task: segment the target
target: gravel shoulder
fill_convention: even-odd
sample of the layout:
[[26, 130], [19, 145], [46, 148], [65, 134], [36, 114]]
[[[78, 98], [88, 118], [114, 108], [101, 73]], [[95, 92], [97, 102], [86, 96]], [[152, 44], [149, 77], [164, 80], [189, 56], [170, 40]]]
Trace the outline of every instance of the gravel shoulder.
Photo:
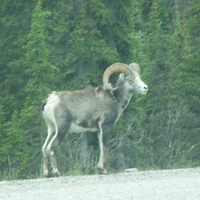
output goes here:
[[191, 169], [161, 170], [153, 171], [127, 172], [114, 174], [102, 175], [74, 176], [62, 177], [56, 178], [23, 180], [3, 181], [0, 182], [0, 199], [8, 200], [73, 200], [114, 200], [152, 200], [200, 200], [200, 168], [193, 168]]

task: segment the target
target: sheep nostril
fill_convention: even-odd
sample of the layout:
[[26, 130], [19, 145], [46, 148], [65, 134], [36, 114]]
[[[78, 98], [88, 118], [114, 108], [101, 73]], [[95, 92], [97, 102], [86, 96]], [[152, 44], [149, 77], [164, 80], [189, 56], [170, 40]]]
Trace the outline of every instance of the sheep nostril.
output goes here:
[[148, 90], [148, 86], [145, 86], [144, 89], [147, 90]]

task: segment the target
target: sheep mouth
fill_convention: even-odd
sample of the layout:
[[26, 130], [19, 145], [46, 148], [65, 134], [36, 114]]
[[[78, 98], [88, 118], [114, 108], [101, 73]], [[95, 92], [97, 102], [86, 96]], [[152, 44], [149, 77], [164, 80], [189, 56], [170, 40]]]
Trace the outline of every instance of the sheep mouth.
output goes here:
[[148, 90], [146, 90], [138, 92], [143, 95], [145, 95], [146, 94]]

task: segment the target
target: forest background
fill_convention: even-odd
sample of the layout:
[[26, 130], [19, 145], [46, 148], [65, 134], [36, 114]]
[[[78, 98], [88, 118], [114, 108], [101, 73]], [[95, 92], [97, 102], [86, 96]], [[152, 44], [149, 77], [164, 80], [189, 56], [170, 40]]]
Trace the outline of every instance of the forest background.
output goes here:
[[[92, 0], [59, 0], [55, 1], [41, 0], [25, 1], [1, 0], [0, 9], [0, 124], [0, 180], [7, 179], [38, 178], [42, 176], [42, 157], [41, 148], [46, 136], [46, 126], [41, 113], [41, 102], [53, 91], [82, 89], [88, 85], [98, 86], [102, 84], [102, 76], [105, 68], [116, 62], [130, 63], [137, 62], [141, 67], [142, 80], [150, 87], [146, 95], [133, 94], [132, 100], [121, 118], [111, 132], [109, 141], [108, 166], [111, 172], [133, 167], [143, 170], [154, 169], [166, 169], [190, 167], [196, 167], [200, 165], [200, 37], [200, 0], [194, 0]], [[58, 162], [62, 172], [66, 175], [96, 173], [95, 169], [99, 154], [97, 135], [93, 133], [85, 134], [68, 134], [57, 150]]]

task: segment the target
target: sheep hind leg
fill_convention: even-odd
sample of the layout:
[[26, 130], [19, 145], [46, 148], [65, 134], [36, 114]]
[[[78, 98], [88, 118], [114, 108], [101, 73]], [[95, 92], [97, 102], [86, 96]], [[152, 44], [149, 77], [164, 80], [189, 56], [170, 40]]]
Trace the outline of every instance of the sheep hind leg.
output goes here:
[[47, 145], [48, 152], [51, 162], [53, 173], [57, 176], [62, 176], [62, 174], [58, 168], [57, 163], [56, 157], [55, 155], [55, 151], [57, 147], [63, 139], [67, 132], [68, 128], [69, 127], [65, 125], [58, 127], [55, 134], [51, 140], [48, 146]]
[[54, 136], [49, 144], [47, 148], [48, 154], [50, 158], [52, 168], [53, 172], [53, 174], [57, 175], [58, 176], [62, 176], [61, 172], [60, 171], [57, 166], [57, 162], [55, 154], [56, 147], [58, 146], [59, 142], [57, 138], [57, 137]]
[[46, 139], [42, 147], [43, 159], [43, 175], [44, 177], [48, 177], [49, 176], [48, 161], [48, 156], [47, 147], [49, 143], [52, 138], [54, 132], [49, 126], [48, 130], [48, 134]]

